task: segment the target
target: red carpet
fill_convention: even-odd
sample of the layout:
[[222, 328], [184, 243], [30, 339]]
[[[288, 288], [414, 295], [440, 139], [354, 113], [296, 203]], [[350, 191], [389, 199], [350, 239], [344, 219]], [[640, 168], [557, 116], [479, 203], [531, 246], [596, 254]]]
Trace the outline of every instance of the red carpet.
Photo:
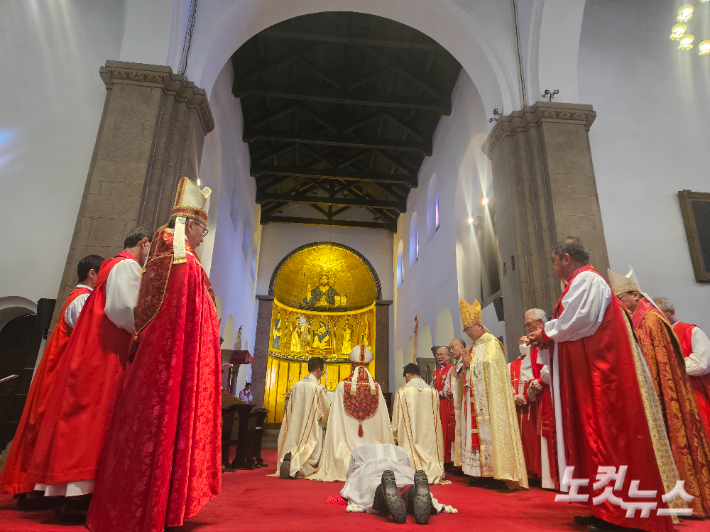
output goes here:
[[[391, 520], [375, 515], [345, 513], [345, 506], [326, 504], [329, 495], [338, 495], [343, 483], [322, 483], [304, 480], [287, 481], [265, 476], [275, 471], [275, 450], [265, 450], [264, 459], [272, 465], [265, 469], [223, 474], [223, 491], [196, 516], [186, 521], [183, 527], [170, 529], [170, 532], [231, 532], [240, 531], [279, 532], [344, 531], [362, 527], [369, 532], [380, 530], [405, 530], [416, 527], [412, 515], [404, 526], [394, 524]], [[432, 516], [426, 529], [430, 532], [460, 530], [482, 530], [487, 532], [510, 531], [547, 531], [551, 530], [584, 531], [571, 520], [575, 514], [586, 514], [583, 506], [554, 502], [554, 493], [535, 488], [523, 492], [495, 491], [467, 486], [464, 477], [452, 476], [453, 485], [432, 487], [432, 493], [441, 501], [459, 509], [459, 514]], [[12, 532], [87, 531], [83, 526], [61, 526], [54, 521], [53, 512], [19, 512], [11, 496], [0, 496], [0, 532]], [[707, 521], [684, 521], [677, 527], [680, 532], [698, 532], [709, 529]]]

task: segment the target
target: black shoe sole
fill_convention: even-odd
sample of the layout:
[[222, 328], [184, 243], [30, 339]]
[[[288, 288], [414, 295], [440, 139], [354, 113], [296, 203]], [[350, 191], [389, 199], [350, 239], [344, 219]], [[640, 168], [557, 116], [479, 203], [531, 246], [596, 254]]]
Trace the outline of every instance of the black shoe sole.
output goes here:
[[394, 473], [390, 469], [383, 472], [381, 479], [381, 484], [385, 502], [392, 518], [398, 524], [402, 524], [406, 522], [407, 516], [407, 509], [404, 501], [398, 492]]
[[429, 488], [428, 479], [425, 472], [420, 470], [415, 472], [414, 479], [414, 486], [410, 489], [414, 490], [412, 501], [413, 511], [417, 524], [427, 524], [431, 515], [432, 505], [432, 500]]
[[286, 479], [290, 479], [290, 467], [291, 453], [287, 453], [284, 457], [279, 469], [280, 478], [285, 480]]

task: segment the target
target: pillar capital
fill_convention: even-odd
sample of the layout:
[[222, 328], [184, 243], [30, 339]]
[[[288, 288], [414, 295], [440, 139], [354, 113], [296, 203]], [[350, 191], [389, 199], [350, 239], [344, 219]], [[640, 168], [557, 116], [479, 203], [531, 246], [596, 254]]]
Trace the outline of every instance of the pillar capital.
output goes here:
[[105, 65], [98, 71], [108, 90], [117, 84], [130, 85], [162, 89], [164, 94], [172, 96], [178, 101], [186, 104], [188, 108], [197, 110], [204, 134], [211, 132], [214, 128], [214, 121], [205, 91], [186, 79], [182, 75], [174, 74], [170, 66], [150, 65], [108, 60]]
[[482, 147], [483, 152], [490, 158], [500, 145], [505, 136], [512, 136], [519, 132], [525, 132], [531, 127], [538, 127], [543, 123], [563, 123], [581, 125], [588, 131], [595, 120], [596, 114], [591, 105], [539, 101], [532, 105], [499, 118], [495, 126], [488, 136]]

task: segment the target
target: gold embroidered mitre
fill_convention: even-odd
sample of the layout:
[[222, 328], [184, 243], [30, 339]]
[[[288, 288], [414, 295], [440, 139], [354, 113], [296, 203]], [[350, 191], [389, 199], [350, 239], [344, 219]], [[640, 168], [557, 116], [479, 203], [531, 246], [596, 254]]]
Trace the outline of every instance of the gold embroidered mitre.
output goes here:
[[183, 177], [180, 181], [171, 215], [176, 220], [175, 225], [175, 231], [173, 239], [173, 264], [186, 263], [185, 233], [185, 225], [186, 219], [192, 219], [206, 226], [208, 217], [209, 197], [212, 191], [207, 187], [201, 190], [195, 183], [186, 177]]
[[463, 327], [479, 323], [482, 324], [480, 303], [475, 299], [473, 305], [469, 304], [464, 300], [460, 298], [460, 313]]
[[194, 219], [206, 225], [208, 217], [209, 197], [211, 193], [211, 189], [207, 187], [201, 190], [195, 183], [186, 177], [183, 177], [180, 181], [177, 191], [173, 208], [171, 214], [171, 218], [179, 217]]
[[609, 269], [607, 270], [613, 293], [617, 297], [622, 294], [633, 291], [642, 292], [638, 281], [632, 268], [630, 266], [630, 270], [628, 274], [624, 276], [616, 273]]

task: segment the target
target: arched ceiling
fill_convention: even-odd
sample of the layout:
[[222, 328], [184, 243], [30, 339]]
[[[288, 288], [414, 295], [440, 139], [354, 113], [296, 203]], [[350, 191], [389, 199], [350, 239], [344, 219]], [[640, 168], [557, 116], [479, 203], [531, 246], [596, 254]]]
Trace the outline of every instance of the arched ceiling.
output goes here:
[[[424, 157], [432, 153], [432, 137], [441, 117], [451, 113], [451, 93], [462, 67], [444, 48], [417, 30], [385, 18], [349, 12], [326, 12], [297, 17], [268, 28], [247, 41], [232, 57], [234, 72], [233, 94], [240, 99], [244, 116], [244, 141], [249, 143], [252, 175], [257, 181], [256, 201], [261, 204], [261, 223], [283, 222], [386, 229], [395, 233], [398, 215], [405, 211], [408, 191], [417, 185], [417, 173]], [[304, 209], [283, 208], [295, 203], [309, 206]]]

